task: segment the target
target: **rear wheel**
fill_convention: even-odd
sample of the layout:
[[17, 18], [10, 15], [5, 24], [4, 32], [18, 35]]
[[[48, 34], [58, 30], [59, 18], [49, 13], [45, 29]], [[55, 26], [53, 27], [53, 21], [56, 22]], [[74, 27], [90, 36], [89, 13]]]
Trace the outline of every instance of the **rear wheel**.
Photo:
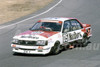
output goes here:
[[82, 40], [82, 47], [86, 47], [88, 44], [88, 39], [86, 35]]

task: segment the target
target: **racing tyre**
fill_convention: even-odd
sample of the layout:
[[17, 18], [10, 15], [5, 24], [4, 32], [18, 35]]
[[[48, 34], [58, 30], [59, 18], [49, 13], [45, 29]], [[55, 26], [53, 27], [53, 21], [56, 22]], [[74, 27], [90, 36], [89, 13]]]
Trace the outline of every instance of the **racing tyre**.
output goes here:
[[18, 55], [18, 53], [17, 52], [13, 52], [13, 55]]
[[60, 44], [58, 43], [56, 43], [51, 49], [50, 53], [54, 55], [56, 55], [60, 53]]
[[88, 38], [85, 36], [82, 40], [82, 47], [86, 47], [88, 44]]

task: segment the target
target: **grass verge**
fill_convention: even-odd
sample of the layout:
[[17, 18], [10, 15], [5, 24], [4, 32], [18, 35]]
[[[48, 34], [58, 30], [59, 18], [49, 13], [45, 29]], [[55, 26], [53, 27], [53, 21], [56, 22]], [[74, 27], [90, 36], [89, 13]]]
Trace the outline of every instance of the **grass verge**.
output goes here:
[[0, 0], [0, 24], [6, 23], [7, 22], [21, 17], [32, 13], [35, 12], [41, 8], [42, 8], [52, 2], [54, 0]]

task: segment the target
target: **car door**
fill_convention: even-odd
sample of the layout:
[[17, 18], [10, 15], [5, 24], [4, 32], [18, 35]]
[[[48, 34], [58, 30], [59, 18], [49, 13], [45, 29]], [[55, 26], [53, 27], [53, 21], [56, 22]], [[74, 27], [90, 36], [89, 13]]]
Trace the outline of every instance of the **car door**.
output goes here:
[[68, 42], [71, 42], [76, 41], [80, 39], [82, 39], [84, 33], [81, 31], [82, 27], [82, 26], [76, 19], [72, 19], [71, 21], [70, 19], [71, 25], [71, 30], [73, 31], [69, 32], [68, 33]]
[[71, 24], [69, 20], [65, 21], [64, 20], [63, 30], [62, 35], [63, 33], [63, 43], [68, 43], [69, 39], [69, 34], [71, 31]]

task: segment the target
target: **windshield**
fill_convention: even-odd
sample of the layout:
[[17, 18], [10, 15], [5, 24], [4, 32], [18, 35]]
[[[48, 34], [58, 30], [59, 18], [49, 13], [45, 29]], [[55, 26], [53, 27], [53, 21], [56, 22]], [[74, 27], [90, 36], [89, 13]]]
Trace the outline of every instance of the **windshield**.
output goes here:
[[51, 22], [38, 22], [29, 30], [37, 30], [50, 31], [61, 31], [61, 28], [62, 24], [61, 23]]

